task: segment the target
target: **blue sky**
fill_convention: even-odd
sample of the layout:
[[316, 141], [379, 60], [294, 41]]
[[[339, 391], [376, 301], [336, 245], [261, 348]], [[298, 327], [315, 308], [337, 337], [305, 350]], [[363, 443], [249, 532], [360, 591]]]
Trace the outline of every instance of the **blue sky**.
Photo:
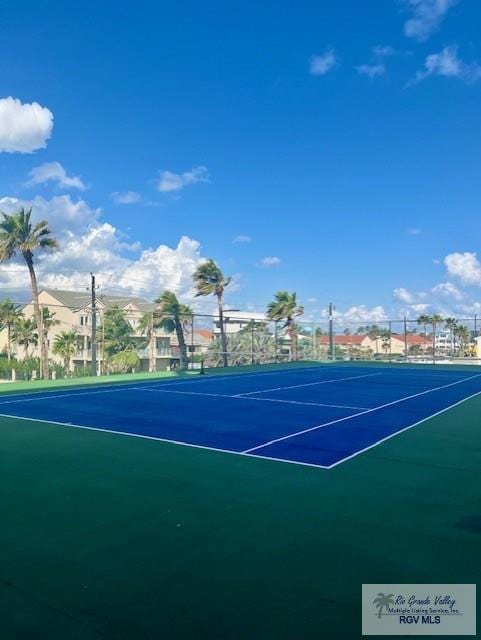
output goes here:
[[[0, 87], [0, 206], [5, 210], [32, 203], [37, 216], [48, 218], [62, 243], [62, 253], [38, 261], [41, 280], [48, 285], [81, 287], [93, 268], [105, 289], [114, 287], [149, 296], [168, 285], [188, 300], [191, 271], [202, 257], [213, 257], [237, 282], [227, 301], [234, 307], [262, 309], [278, 288], [296, 290], [310, 318], [318, 318], [330, 299], [346, 317], [372, 319], [433, 309], [461, 314], [481, 313], [480, 215], [481, 5], [473, 0], [393, 0], [352, 2], [251, 3], [84, 2], [75, 7], [68, 3], [1, 3], [0, 16], [9, 29], [3, 36]], [[12, 265], [0, 268], [0, 287], [14, 293], [25, 285], [22, 272]]]

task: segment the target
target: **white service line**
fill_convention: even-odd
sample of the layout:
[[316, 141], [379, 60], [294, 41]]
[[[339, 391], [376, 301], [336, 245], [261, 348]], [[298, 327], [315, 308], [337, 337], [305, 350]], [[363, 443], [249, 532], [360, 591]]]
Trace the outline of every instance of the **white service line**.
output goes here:
[[196, 392], [154, 388], [146, 387], [136, 387], [136, 391], [140, 390], [159, 393], [189, 395], [213, 397], [219, 397], [239, 400], [260, 401], [280, 403], [326, 407], [346, 409], [361, 410], [367, 409], [367, 407], [356, 407], [344, 405], [296, 401], [280, 399], [246, 397], [242, 395], [232, 395], [212, 393]]
[[481, 395], [481, 391], [478, 392], [466, 397], [447, 407], [426, 417], [391, 434], [362, 449], [359, 450], [326, 467], [330, 469], [335, 467], [342, 463], [355, 457], [381, 444], [399, 434], [404, 432], [425, 422], [448, 411], [469, 400]]
[[58, 398], [80, 396], [97, 394], [106, 393], [111, 393], [121, 391], [132, 390], [131, 386], [126, 387], [109, 387], [108, 389], [92, 390], [76, 393], [62, 393], [55, 395], [51, 395], [40, 397], [33, 395], [33, 397], [24, 397], [6, 401], [0, 400], [0, 405], [25, 402], [38, 401], [54, 399]]
[[481, 374], [477, 374], [464, 379], [430, 389], [386, 403], [377, 407], [370, 409], [345, 417], [334, 420], [289, 434], [245, 450], [244, 453], [249, 453], [266, 447], [281, 441], [287, 440], [304, 434], [342, 422], [356, 418], [405, 401], [420, 396], [463, 383], [469, 380], [481, 377]]
[[267, 390], [260, 390], [237, 394], [232, 397], [243, 397], [263, 393], [267, 393], [273, 391], [279, 391], [318, 385], [338, 382], [352, 380], [369, 377], [383, 375], [380, 371], [376, 373], [372, 373], [342, 378], [331, 379], [307, 383], [266, 389]]

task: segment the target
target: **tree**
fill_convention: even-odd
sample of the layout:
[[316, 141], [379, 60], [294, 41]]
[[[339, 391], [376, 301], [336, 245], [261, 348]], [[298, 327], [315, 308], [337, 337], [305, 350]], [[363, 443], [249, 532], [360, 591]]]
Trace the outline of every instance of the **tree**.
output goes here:
[[423, 333], [425, 337], [427, 334], [427, 325], [431, 323], [431, 318], [430, 316], [426, 314], [421, 314], [417, 319], [417, 321], [418, 325], [422, 325], [424, 330]]
[[[35, 250], [58, 249], [58, 243], [53, 237], [49, 228], [47, 221], [43, 220], [33, 225], [31, 221], [32, 209], [26, 209], [22, 207], [16, 212], [12, 214], [1, 213], [2, 219], [0, 223], [0, 263], [10, 260], [18, 254], [21, 254], [27, 266], [30, 277], [34, 311], [37, 327], [42, 327], [42, 321], [39, 303], [37, 279], [34, 267], [34, 254]], [[40, 334], [40, 357], [42, 378], [48, 378], [48, 353], [44, 336]]]
[[287, 330], [290, 339], [291, 351], [291, 355], [293, 359], [297, 359], [297, 330], [295, 325], [294, 318], [302, 315], [304, 311], [303, 307], [297, 304], [297, 298], [295, 292], [290, 293], [286, 291], [280, 291], [275, 294], [273, 301], [268, 304], [267, 311], [267, 315], [270, 320], [277, 321], [285, 321], [282, 328]]
[[23, 346], [24, 350], [24, 358], [25, 360], [29, 358], [29, 347], [32, 345], [37, 347], [38, 341], [38, 335], [36, 321], [32, 318], [26, 318], [22, 315], [18, 317], [13, 326], [11, 339], [15, 344]]
[[158, 328], [157, 319], [154, 310], [149, 312], [145, 312], [139, 320], [138, 327], [142, 335], [146, 335], [147, 341], [149, 345], [149, 372], [154, 372], [156, 369], [156, 328]]
[[445, 326], [449, 329], [451, 337], [451, 356], [454, 356], [455, 350], [455, 342], [456, 333], [458, 322], [456, 318], [452, 317], [447, 317], [444, 322]]
[[201, 296], [215, 295], [217, 299], [218, 307], [220, 330], [222, 350], [222, 359], [224, 368], [228, 366], [227, 351], [227, 341], [224, 323], [224, 309], [223, 298], [225, 289], [231, 282], [231, 278], [224, 276], [221, 270], [214, 260], [210, 259], [199, 265], [193, 275], [193, 280], [197, 290], [196, 297]]
[[470, 331], [468, 327], [464, 325], [459, 325], [456, 329], [456, 334], [459, 339], [461, 347], [461, 351], [462, 355], [466, 355], [466, 346], [470, 341], [471, 335]]
[[102, 338], [103, 342], [103, 350], [107, 356], [113, 356], [119, 352], [131, 349], [135, 346], [131, 336], [133, 332], [132, 326], [126, 319], [123, 311], [117, 307], [113, 307], [105, 312], [103, 320]]
[[7, 332], [7, 354], [9, 363], [11, 359], [11, 335], [13, 326], [18, 319], [21, 313], [20, 310], [20, 306], [9, 299], [0, 302], [0, 328], [2, 329], [6, 328]]
[[182, 369], [187, 369], [188, 363], [187, 350], [184, 331], [187, 324], [193, 325], [192, 319], [193, 315], [192, 309], [188, 306], [179, 302], [175, 293], [165, 290], [155, 301], [158, 305], [155, 316], [156, 315], [160, 326], [170, 333], [175, 331], [179, 347], [180, 357], [180, 365]]
[[70, 371], [72, 358], [77, 351], [79, 335], [74, 331], [63, 331], [55, 337], [53, 348], [53, 353], [63, 358], [65, 371]]
[[137, 369], [140, 363], [140, 359], [137, 353], [131, 349], [127, 349], [117, 353], [112, 357], [111, 364], [111, 368], [114, 372], [119, 373], [125, 373], [132, 372]]
[[433, 315], [429, 317], [432, 327], [432, 343], [433, 357], [435, 356], [436, 344], [436, 335], [437, 327], [442, 324], [443, 324], [444, 320], [442, 316], [438, 314], [433, 314]]
[[47, 337], [48, 339], [48, 333], [52, 327], [56, 326], [60, 324], [59, 320], [55, 319], [55, 312], [51, 312], [48, 307], [42, 307], [41, 312], [42, 320], [43, 338], [48, 346]]

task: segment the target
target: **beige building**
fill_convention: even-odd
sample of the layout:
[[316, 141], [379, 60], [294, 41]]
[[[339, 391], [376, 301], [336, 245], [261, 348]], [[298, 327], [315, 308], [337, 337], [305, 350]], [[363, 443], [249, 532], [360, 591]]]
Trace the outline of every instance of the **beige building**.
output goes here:
[[[61, 363], [62, 359], [54, 355], [52, 349], [55, 338], [61, 332], [74, 330], [78, 337], [78, 347], [73, 359], [73, 366], [90, 366], [92, 361], [92, 317], [91, 298], [89, 292], [44, 289], [39, 292], [39, 302], [42, 308], [48, 308], [55, 322], [47, 334], [48, 355], [50, 360]], [[139, 348], [136, 350], [141, 360], [141, 370], [149, 370], [150, 348], [145, 344], [146, 339], [139, 329], [139, 322], [143, 315], [154, 310], [155, 305], [145, 299], [108, 295], [97, 295], [97, 315], [98, 337], [101, 337], [102, 317], [106, 310], [117, 307], [122, 310], [133, 329], [133, 340], [139, 342]], [[161, 329], [156, 329], [155, 361], [157, 370], [165, 370], [178, 362], [178, 354], [173, 346], [172, 336]], [[23, 346], [12, 344], [13, 355], [21, 359], [25, 356]], [[23, 307], [23, 314], [27, 317], [33, 317], [34, 313], [32, 301]], [[101, 343], [97, 349], [98, 370], [102, 372], [103, 358]], [[0, 334], [0, 350], [6, 349], [7, 333], [4, 329]], [[30, 347], [29, 355], [35, 357], [39, 356], [39, 347]]]
[[[334, 335], [334, 346], [342, 351], [348, 356], [359, 354], [380, 355], [405, 355], [407, 344], [408, 355], [418, 351], [421, 354], [426, 352], [432, 345], [432, 341], [423, 336], [412, 334], [406, 336], [399, 334], [392, 334], [391, 337], [380, 337], [372, 338], [367, 335]], [[318, 337], [318, 345], [325, 348], [329, 348], [329, 336], [323, 335]]]

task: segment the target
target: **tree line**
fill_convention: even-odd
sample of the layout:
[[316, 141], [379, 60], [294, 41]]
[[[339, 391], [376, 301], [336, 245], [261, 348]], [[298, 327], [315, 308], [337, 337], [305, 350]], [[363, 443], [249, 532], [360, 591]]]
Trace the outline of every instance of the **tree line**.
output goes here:
[[[37, 277], [34, 265], [34, 257], [37, 252], [59, 250], [59, 243], [52, 233], [45, 219], [35, 224], [31, 221], [32, 209], [21, 208], [12, 214], [2, 213], [0, 224], [0, 263], [22, 256], [30, 276], [33, 310], [33, 318], [25, 317], [19, 306], [7, 299], [0, 305], [0, 327], [7, 329], [7, 357], [10, 362], [12, 356], [11, 346], [14, 342], [24, 348], [24, 359], [28, 359], [31, 347], [39, 347], [40, 355], [39, 361], [41, 378], [49, 378], [49, 366], [47, 340], [48, 331], [58, 322], [49, 310], [40, 306]], [[155, 357], [156, 329], [161, 328], [176, 335], [179, 348], [181, 368], [187, 368], [188, 362], [185, 334], [186, 325], [193, 316], [192, 309], [178, 300], [174, 292], [164, 290], [155, 301], [156, 306], [153, 313], [146, 313], [141, 319], [139, 329], [145, 335], [150, 348], [151, 368]], [[113, 308], [105, 311], [102, 335], [104, 352], [114, 368], [135, 368], [137, 362], [132, 339], [133, 329], [121, 310]], [[196, 297], [214, 296], [217, 300], [220, 340], [220, 358], [224, 367], [228, 365], [228, 343], [224, 319], [224, 291], [232, 282], [231, 277], [226, 277], [213, 259], [208, 259], [197, 267], [193, 275]], [[281, 329], [285, 329], [289, 337], [291, 354], [295, 359], [298, 349], [298, 333], [294, 318], [303, 314], [303, 307], [298, 305], [295, 292], [279, 291], [267, 308], [267, 317], [271, 320], [284, 323]], [[72, 359], [77, 351], [80, 337], [74, 330], [58, 332], [51, 351], [63, 359], [64, 367], [70, 369]]]

